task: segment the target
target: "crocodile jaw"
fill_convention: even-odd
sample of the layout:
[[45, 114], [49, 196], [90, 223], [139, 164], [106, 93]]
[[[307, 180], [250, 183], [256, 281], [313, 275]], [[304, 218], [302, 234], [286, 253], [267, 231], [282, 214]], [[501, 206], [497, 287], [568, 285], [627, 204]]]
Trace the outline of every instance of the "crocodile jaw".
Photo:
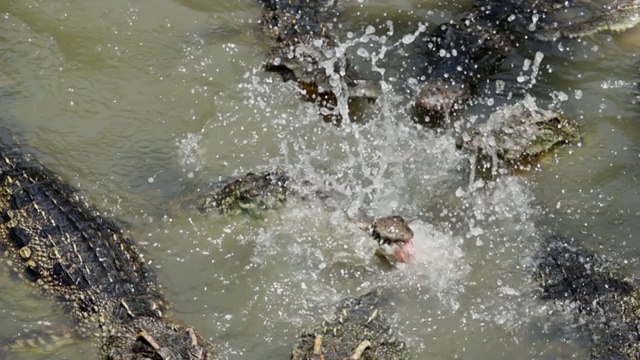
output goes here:
[[379, 246], [377, 252], [388, 260], [392, 263], [408, 263], [412, 261], [414, 257], [415, 251], [415, 246], [413, 240], [409, 239], [408, 241], [402, 242], [395, 242], [390, 244], [384, 243]]

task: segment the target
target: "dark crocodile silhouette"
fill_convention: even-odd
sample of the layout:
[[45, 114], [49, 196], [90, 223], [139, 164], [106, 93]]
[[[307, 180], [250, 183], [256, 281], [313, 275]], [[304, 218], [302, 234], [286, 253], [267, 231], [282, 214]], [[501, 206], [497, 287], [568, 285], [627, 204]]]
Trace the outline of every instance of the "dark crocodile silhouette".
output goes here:
[[[497, 71], [503, 60], [525, 40], [553, 41], [560, 37], [578, 37], [604, 31], [623, 31], [636, 25], [640, 20], [640, 2], [632, 0], [593, 1], [575, 0], [566, 1], [554, 0], [510, 0], [504, 1], [478, 0], [470, 10], [450, 22], [436, 26], [423, 40], [426, 46], [425, 63], [422, 76], [423, 82], [416, 99], [417, 108], [427, 124], [441, 126], [446, 115], [456, 113], [477, 91], [482, 82]], [[563, 14], [589, 12], [589, 17], [573, 22], [573, 17]]]
[[280, 74], [284, 82], [292, 81], [297, 84], [305, 99], [320, 104], [327, 121], [338, 121], [340, 115], [334, 111], [339, 98], [375, 100], [381, 95], [380, 85], [374, 81], [362, 79], [350, 65], [348, 60], [338, 49], [337, 37], [333, 34], [332, 27], [339, 15], [336, 0], [258, 0], [263, 10], [261, 24], [263, 32], [270, 38], [271, 44], [264, 65], [265, 70]]
[[593, 360], [627, 359], [631, 360], [640, 359], [640, 290], [636, 282], [625, 278], [613, 270], [609, 263], [603, 260], [601, 256], [587, 249], [574, 240], [555, 237], [550, 237], [544, 245], [537, 268], [536, 277], [542, 290], [541, 298], [570, 304], [569, 309], [574, 312], [578, 320], [591, 336], [593, 346], [589, 358]]

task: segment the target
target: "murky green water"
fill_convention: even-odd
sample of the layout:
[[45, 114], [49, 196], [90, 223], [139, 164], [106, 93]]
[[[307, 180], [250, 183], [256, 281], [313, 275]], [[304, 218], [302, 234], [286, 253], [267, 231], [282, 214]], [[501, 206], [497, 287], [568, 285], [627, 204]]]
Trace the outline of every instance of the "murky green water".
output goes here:
[[[640, 253], [638, 217], [640, 164], [640, 111], [633, 92], [638, 75], [638, 31], [562, 42], [549, 50], [549, 44], [525, 44], [493, 78], [518, 89], [518, 74], [530, 75], [523, 68], [524, 58], [533, 59], [536, 49], [545, 51], [541, 73], [531, 91], [543, 106], [552, 103], [585, 125], [585, 140], [582, 146], [561, 150], [542, 164], [541, 170], [524, 177], [507, 177], [470, 192], [459, 168], [464, 156], [456, 151], [450, 134], [436, 134], [412, 124], [403, 89], [395, 88], [379, 102], [363, 109], [367, 123], [334, 128], [319, 121], [314, 106], [297, 100], [293, 89], [259, 69], [267, 46], [258, 31], [259, 7], [251, 0], [223, 2], [185, 1], [0, 1], [0, 61], [3, 89], [0, 111], [3, 126], [11, 127], [47, 166], [84, 191], [101, 210], [124, 221], [155, 265], [178, 319], [193, 324], [201, 334], [220, 344], [224, 358], [243, 359], [285, 358], [299, 330], [331, 313], [336, 300], [382, 284], [396, 291], [396, 312], [392, 322], [417, 359], [541, 359], [583, 357], [586, 350], [563, 331], [547, 327], [546, 307], [533, 299], [528, 266], [542, 227], [582, 238], [587, 245], [627, 262], [630, 273], [640, 275], [636, 262]], [[341, 211], [331, 212], [311, 204], [297, 203], [259, 223], [242, 217], [207, 216], [175, 206], [176, 201], [224, 177], [279, 164], [316, 182], [330, 181], [338, 188], [335, 204], [342, 209], [364, 209], [375, 215], [400, 214], [411, 220], [419, 247], [417, 263], [395, 272], [384, 272], [370, 256], [374, 244], [351, 225], [346, 224]], [[343, 32], [350, 31], [359, 39], [369, 24], [377, 27], [376, 35], [390, 34], [386, 47], [415, 31], [419, 21], [437, 22], [448, 18], [456, 7], [409, 1], [369, 1], [364, 4], [345, 2]], [[27, 286], [4, 277], [0, 277], [1, 336], [63, 326], [66, 318], [49, 301], [38, 298]], [[388, 51], [383, 61], [386, 82], [395, 86], [412, 77], [412, 43], [402, 51]], [[24, 359], [95, 358], [89, 340], [45, 354], [23, 354]], [[486, 114], [486, 106], [478, 105], [465, 119]], [[368, 51], [381, 51], [380, 42], [369, 42]], [[495, 103], [508, 102], [506, 94]]]

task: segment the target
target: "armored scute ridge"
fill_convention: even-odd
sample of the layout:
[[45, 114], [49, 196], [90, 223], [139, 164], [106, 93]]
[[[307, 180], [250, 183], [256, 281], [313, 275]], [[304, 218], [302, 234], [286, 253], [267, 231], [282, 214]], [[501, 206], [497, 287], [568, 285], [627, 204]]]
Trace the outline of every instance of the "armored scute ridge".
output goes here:
[[379, 288], [358, 297], [344, 299], [339, 306], [333, 319], [322, 323], [302, 333], [293, 348], [291, 358], [293, 360], [321, 360], [368, 359], [391, 360], [405, 360], [409, 358], [405, 343], [396, 339], [394, 333], [386, 321], [386, 313], [390, 304], [384, 289]]
[[543, 20], [551, 13], [557, 11], [564, 6], [563, 2], [526, 0], [512, 0], [502, 1], [484, 0], [475, 2], [473, 9], [458, 19], [438, 26], [424, 38], [427, 48], [426, 65], [424, 73], [425, 82], [418, 94], [416, 102], [419, 111], [426, 116], [429, 123], [438, 124], [445, 115], [456, 112], [476, 91], [481, 81], [486, 79], [496, 71], [505, 57], [518, 46], [521, 40], [531, 34], [538, 28], [546, 26]]
[[627, 359], [631, 360], [640, 359], [640, 290], [637, 285], [612, 271], [607, 264], [596, 254], [569, 240], [553, 238], [548, 241], [542, 252], [536, 275], [541, 287], [543, 299], [553, 300], [569, 304], [568, 309], [575, 312], [579, 322], [590, 333], [593, 344], [590, 360]]
[[105, 359], [214, 359], [213, 346], [202, 339], [191, 327], [180, 324], [165, 317], [166, 303], [160, 291], [152, 270], [146, 265], [132, 240], [113, 222], [101, 216], [83, 200], [76, 190], [65, 184], [57, 177], [38, 163], [24, 156], [16, 146], [0, 145], [0, 247], [8, 267], [22, 278], [33, 283], [49, 297], [61, 301], [78, 324], [79, 335], [95, 337], [99, 343], [101, 357]]

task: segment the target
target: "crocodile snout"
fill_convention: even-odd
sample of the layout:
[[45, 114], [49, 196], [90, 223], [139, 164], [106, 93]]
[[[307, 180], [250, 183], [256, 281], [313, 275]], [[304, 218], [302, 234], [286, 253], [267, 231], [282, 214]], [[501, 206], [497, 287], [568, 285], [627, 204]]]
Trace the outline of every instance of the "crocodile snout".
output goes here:
[[447, 115], [456, 112], [465, 101], [470, 98], [471, 94], [467, 87], [456, 84], [447, 84], [439, 82], [429, 83], [423, 86], [418, 95], [416, 100], [416, 104], [420, 113], [426, 117], [428, 117], [427, 122], [438, 121], [442, 120]]

